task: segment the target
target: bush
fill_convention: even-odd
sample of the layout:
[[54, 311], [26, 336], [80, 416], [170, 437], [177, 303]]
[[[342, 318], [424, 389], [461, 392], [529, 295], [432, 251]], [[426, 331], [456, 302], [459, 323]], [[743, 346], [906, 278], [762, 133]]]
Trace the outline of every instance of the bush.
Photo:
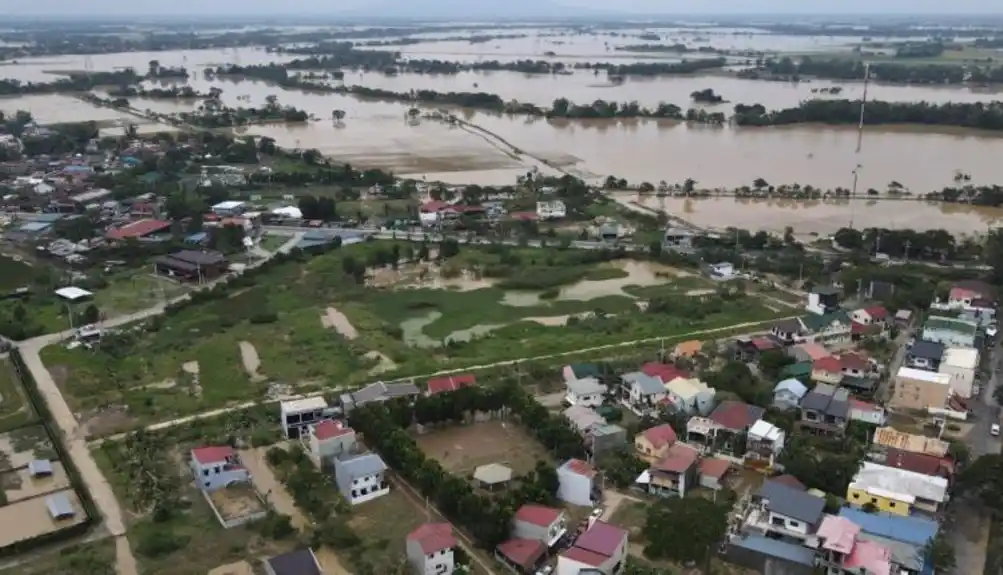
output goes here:
[[258, 522], [256, 526], [264, 537], [276, 540], [285, 539], [293, 535], [296, 531], [292, 525], [290, 516], [275, 512], [270, 512], [267, 516]]
[[253, 324], [264, 324], [273, 323], [278, 320], [278, 315], [273, 311], [266, 311], [257, 313], [251, 316], [249, 321]]
[[150, 558], [163, 557], [186, 546], [189, 540], [188, 536], [182, 536], [175, 533], [169, 526], [149, 524], [138, 530], [136, 550], [141, 554]]
[[560, 295], [560, 290], [556, 288], [552, 288], [544, 291], [539, 294], [540, 299], [549, 300], [555, 299]]

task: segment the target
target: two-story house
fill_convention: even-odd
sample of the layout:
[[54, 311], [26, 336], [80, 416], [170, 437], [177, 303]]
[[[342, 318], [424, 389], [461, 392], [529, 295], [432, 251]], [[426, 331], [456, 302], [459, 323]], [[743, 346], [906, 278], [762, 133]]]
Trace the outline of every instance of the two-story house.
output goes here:
[[771, 466], [783, 450], [785, 443], [785, 432], [778, 427], [764, 420], [758, 420], [750, 429], [747, 435], [746, 449], [745, 456], [746, 460], [756, 460], [766, 462]]
[[191, 454], [190, 467], [195, 481], [199, 488], [206, 491], [211, 491], [231, 485], [235, 483], [247, 482], [251, 479], [249, 472], [241, 463], [234, 449], [229, 446], [212, 446], [192, 449]]
[[944, 408], [950, 395], [950, 384], [952, 379], [950, 374], [916, 369], [907, 367], [901, 367], [895, 376], [895, 388], [888, 405], [896, 408], [905, 409], [925, 410], [932, 407], [939, 409]]
[[699, 458], [699, 451], [685, 443], [675, 443], [664, 457], [652, 465], [648, 472], [649, 478], [648, 490], [650, 494], [666, 497], [674, 496], [685, 497], [686, 491], [694, 486], [696, 481], [696, 465]]
[[889, 547], [871, 540], [861, 538], [861, 528], [847, 518], [833, 515], [825, 515], [817, 531], [817, 555], [816, 559], [826, 575], [889, 575], [897, 572], [892, 563], [892, 555]]
[[841, 435], [845, 432], [849, 418], [849, 393], [844, 389], [837, 388], [828, 384], [820, 383], [804, 397], [801, 403], [801, 417], [797, 424], [798, 428], [806, 430], [817, 435]]
[[343, 459], [337, 458], [333, 460], [336, 483], [341, 493], [350, 504], [355, 505], [369, 501], [389, 493], [390, 487], [385, 476], [388, 467], [378, 455], [370, 453], [350, 457]]
[[601, 521], [595, 521], [587, 530], [578, 537], [572, 546], [558, 556], [556, 575], [614, 575], [620, 573], [625, 564], [628, 550], [628, 531]]
[[457, 547], [458, 543], [453, 531], [452, 525], [448, 523], [425, 523], [414, 530], [406, 537], [406, 555], [414, 573], [421, 575], [452, 575], [456, 566], [453, 550]]
[[772, 404], [776, 409], [787, 410], [799, 408], [801, 401], [808, 391], [808, 388], [796, 378], [789, 378], [781, 381], [774, 387]]
[[327, 401], [322, 396], [312, 397], [280, 402], [281, 423], [286, 437], [292, 439], [299, 438], [306, 429], [324, 419], [328, 406]]
[[830, 355], [814, 361], [812, 367], [812, 380], [819, 383], [823, 383], [831, 385], [838, 386], [843, 377], [842, 369], [842, 365], [839, 359]]
[[887, 327], [890, 317], [888, 310], [882, 306], [878, 305], [871, 306], [857, 309], [851, 312], [851, 318], [853, 322], [866, 326], [876, 325], [883, 329]]
[[753, 497], [753, 505], [745, 521], [746, 527], [780, 539], [797, 540], [802, 541], [814, 534], [822, 519], [826, 500], [778, 481], [766, 480]]
[[638, 415], [644, 415], [661, 410], [663, 400], [667, 398], [667, 393], [662, 382], [659, 378], [650, 376], [640, 371], [623, 374], [622, 379], [623, 383], [622, 388], [623, 392], [622, 403]]
[[[736, 401], [724, 401], [715, 408], [709, 418], [713, 424], [712, 433], [708, 446], [717, 448], [719, 452], [729, 453], [736, 457], [741, 457], [744, 453], [736, 453], [735, 449], [740, 449], [740, 443], [734, 440], [746, 432], [765, 415], [765, 408]], [[688, 439], [692, 428], [688, 423], [687, 429]]]
[[852, 322], [846, 312], [842, 310], [838, 310], [823, 315], [809, 314], [802, 317], [801, 321], [809, 333], [808, 338], [811, 342], [826, 344], [837, 344], [849, 342], [852, 338]]
[[663, 458], [667, 455], [669, 450], [677, 441], [677, 435], [670, 424], [662, 424], [650, 428], [636, 435], [634, 439], [635, 452], [640, 457], [650, 462], [654, 462]]
[[679, 377], [667, 382], [664, 386], [667, 393], [667, 399], [678, 412], [690, 415], [707, 415], [713, 409], [716, 390], [697, 378], [685, 378]]
[[890, 548], [893, 567], [892, 573], [899, 575], [914, 575], [933, 573], [932, 556], [926, 551], [930, 541], [935, 537], [940, 527], [936, 521], [917, 517], [910, 517], [880, 513], [871, 513], [859, 508], [845, 506], [840, 509], [839, 516], [850, 520], [860, 527], [859, 539], [886, 545]]
[[946, 478], [919, 473], [871, 462], [864, 462], [848, 486], [846, 499], [851, 505], [858, 506], [870, 505], [882, 512], [906, 516], [919, 514], [933, 516], [942, 511], [948, 500], [949, 483]]
[[587, 462], [579, 459], [570, 459], [556, 469], [559, 483], [557, 498], [569, 504], [585, 507], [590, 507], [597, 501], [601, 501], [602, 495], [601, 484], [596, 480], [599, 476], [597, 470]]
[[308, 439], [311, 457], [318, 463], [353, 452], [357, 447], [357, 443], [355, 431], [341, 421], [331, 420], [325, 420], [309, 428]]
[[943, 343], [921, 340], [917, 340], [906, 350], [905, 361], [905, 365], [916, 369], [920, 369], [928, 371], [937, 371], [943, 359], [946, 349]]
[[809, 332], [806, 326], [797, 318], [780, 320], [771, 327], [771, 335], [785, 345], [792, 345], [806, 341]]
[[570, 406], [599, 407], [603, 404], [607, 388], [596, 377], [585, 377], [587, 378], [573, 380], [567, 383], [567, 389], [564, 402]]
[[542, 541], [549, 547], [556, 545], [567, 532], [567, 516], [563, 510], [535, 504], [526, 504], [518, 509], [513, 519], [512, 537], [516, 538]]

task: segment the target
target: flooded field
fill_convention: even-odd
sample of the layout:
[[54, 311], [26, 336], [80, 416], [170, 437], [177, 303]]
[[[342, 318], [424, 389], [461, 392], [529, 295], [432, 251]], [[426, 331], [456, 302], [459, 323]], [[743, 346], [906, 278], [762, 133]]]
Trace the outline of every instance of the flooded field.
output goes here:
[[70, 518], [57, 520], [52, 518], [46, 504], [46, 497], [35, 497], [0, 507], [0, 546], [6, 546], [19, 540], [32, 538], [80, 523], [87, 517], [75, 492], [71, 488], [61, 492], [67, 497], [74, 511], [74, 515]]
[[[663, 209], [671, 215], [679, 217], [698, 225], [717, 228], [736, 227], [782, 233], [787, 226], [792, 226], [797, 234], [816, 233], [822, 235], [830, 234], [852, 223], [856, 228], [876, 227], [923, 230], [940, 228], [955, 234], [980, 234], [1003, 221], [1003, 208], [998, 208], [950, 204], [932, 204], [915, 201], [810, 201], [719, 198], [704, 199], [658, 198], [645, 197], [637, 203], [656, 209]], [[620, 199], [637, 202], [637, 195], [623, 194]]]

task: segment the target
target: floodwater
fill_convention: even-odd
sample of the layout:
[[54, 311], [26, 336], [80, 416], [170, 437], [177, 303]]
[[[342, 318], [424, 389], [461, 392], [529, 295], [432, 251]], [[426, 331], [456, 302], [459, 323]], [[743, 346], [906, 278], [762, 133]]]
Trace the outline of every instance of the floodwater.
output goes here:
[[[426, 335], [423, 330], [426, 326], [430, 325], [442, 317], [443, 313], [433, 310], [424, 315], [413, 317], [403, 321], [400, 325], [403, 333], [403, 340], [410, 346], [425, 348], [439, 347], [442, 342]], [[446, 336], [443, 340], [450, 340], [458, 342], [465, 342], [484, 335], [506, 324], [479, 324], [467, 329], [454, 331]]]
[[634, 201], [653, 209], [659, 209], [700, 226], [715, 228], [733, 227], [782, 233], [790, 225], [798, 235], [814, 233], [821, 235], [831, 234], [844, 227], [854, 226], [858, 228], [877, 227], [892, 229], [944, 229], [956, 235], [971, 235], [985, 233], [1003, 219], [1003, 208], [931, 203], [907, 200], [812, 200], [806, 201], [721, 198], [696, 199], [644, 197], [639, 201], [635, 194], [617, 193], [620, 200]]

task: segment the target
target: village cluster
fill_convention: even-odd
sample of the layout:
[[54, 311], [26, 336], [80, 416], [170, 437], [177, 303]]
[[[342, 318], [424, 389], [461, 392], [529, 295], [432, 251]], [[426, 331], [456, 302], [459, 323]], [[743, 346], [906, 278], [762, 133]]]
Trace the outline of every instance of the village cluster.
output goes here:
[[[782, 352], [792, 358], [775, 385], [770, 405], [755, 405], [731, 399], [718, 401], [719, 392], [681, 366], [704, 349], [704, 341], [680, 342], [662, 362], [647, 362], [626, 373], [609, 374], [600, 364], [574, 363], [562, 368], [563, 405], [553, 405], [579, 434], [590, 460], [572, 459], [558, 465], [560, 508], [528, 504], [516, 511], [509, 539], [496, 547], [494, 556], [513, 573], [619, 574], [629, 557], [631, 528], [613, 524], [614, 508], [602, 463], [605, 454], [627, 449], [648, 465], [625, 495], [636, 499], [703, 496], [729, 487], [739, 493], [720, 552], [729, 560], [753, 569], [781, 566], [789, 573], [812, 573], [820, 565], [829, 573], [880, 575], [932, 572], [928, 545], [943, 529], [941, 521], [959, 465], [946, 438], [954, 421], [965, 424], [971, 417], [968, 406], [978, 396], [984, 358], [995, 330], [995, 292], [982, 282], [957, 282], [945, 301], [934, 301], [922, 320], [875, 305], [842, 310], [836, 290], [817, 287], [809, 296], [804, 316], [776, 323], [769, 333], [727, 341], [725, 355], [755, 367], [766, 353]], [[371, 384], [330, 403], [321, 396], [281, 402], [280, 414], [283, 431], [288, 440], [301, 443], [319, 469], [329, 469], [341, 495], [353, 506], [363, 506], [396, 488], [386, 476], [392, 472], [377, 452], [369, 451], [346, 421], [361, 406], [389, 401], [408, 401], [478, 385], [474, 373], [433, 378], [421, 387], [410, 382]], [[809, 488], [783, 468], [783, 452], [798, 435], [841, 440], [853, 425], [866, 426], [867, 450], [845, 492], [829, 493]], [[433, 522], [418, 527], [406, 539], [407, 556], [416, 573], [453, 573], [458, 537], [451, 524]], [[191, 452], [192, 477], [213, 502], [215, 492], [250, 483], [249, 474], [230, 447], [207, 446]], [[476, 466], [470, 477], [481, 489], [502, 490], [514, 479], [513, 469], [500, 461]], [[904, 346], [884, 363], [856, 348], [862, 337], [897, 333]], [[606, 420], [612, 412], [624, 409], [642, 420], [657, 422], [631, 437], [625, 426]], [[897, 431], [891, 423], [900, 414], [919, 420], [922, 432]], [[283, 570], [292, 558], [273, 558], [271, 574], [288, 575], [321, 571]], [[794, 425], [785, 430], [770, 421], [772, 413], [793, 414]], [[584, 509], [580, 525], [569, 518], [568, 510]], [[309, 558], [310, 550], [295, 553]]]

